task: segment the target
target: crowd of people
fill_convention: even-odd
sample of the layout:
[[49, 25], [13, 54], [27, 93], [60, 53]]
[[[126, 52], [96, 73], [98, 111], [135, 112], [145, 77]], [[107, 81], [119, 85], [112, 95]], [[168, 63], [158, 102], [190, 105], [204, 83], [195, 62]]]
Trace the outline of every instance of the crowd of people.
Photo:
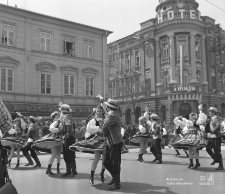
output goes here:
[[[46, 171], [46, 175], [55, 176], [51, 169], [55, 158], [57, 161], [57, 174], [60, 174], [61, 153], [63, 153], [63, 158], [66, 165], [66, 171], [61, 177], [73, 177], [77, 175], [76, 156], [76, 151], [86, 152], [94, 154], [94, 159], [90, 168], [90, 184], [94, 185], [94, 177], [97, 166], [102, 157], [100, 177], [103, 184], [105, 181], [104, 171], [108, 170], [113, 179], [107, 184], [112, 186], [108, 190], [115, 190], [120, 189], [121, 185], [120, 181], [121, 163], [121, 154], [129, 151], [125, 144], [140, 146], [137, 161], [144, 162], [143, 156], [147, 151], [148, 146], [155, 159], [151, 162], [158, 164], [163, 164], [163, 155], [162, 150], [167, 145], [176, 150], [176, 156], [180, 156], [179, 150], [183, 150], [190, 161], [188, 168], [192, 169], [196, 169], [200, 167], [200, 151], [204, 147], [213, 160], [212, 165], [218, 163], [219, 167], [215, 170], [223, 170], [223, 163], [221, 151], [221, 145], [225, 127], [225, 121], [220, 122], [218, 110], [214, 107], [210, 107], [208, 114], [204, 113], [201, 104], [199, 107], [199, 113], [190, 113], [189, 119], [178, 116], [174, 118], [174, 126], [172, 127], [160, 122], [160, 118], [155, 114], [151, 112], [147, 105], [144, 115], [140, 117], [138, 126], [126, 126], [121, 123], [121, 118], [122, 112], [117, 101], [112, 99], [105, 102], [103, 98], [99, 96], [101, 102], [86, 119], [82, 121], [79, 128], [74, 125], [73, 119], [71, 113], [72, 111], [69, 105], [60, 103], [58, 111], [53, 112], [50, 116], [51, 119], [38, 119], [31, 116], [27, 118], [17, 112], [17, 118], [12, 121], [11, 116], [2, 102], [0, 103], [1, 117], [1, 130], [2, 134], [1, 143], [1, 158], [4, 162], [0, 164], [0, 188], [4, 183], [1, 176], [3, 169], [1, 165], [11, 167], [11, 162], [14, 152], [17, 151], [17, 163], [15, 168], [19, 168], [20, 164], [20, 154], [21, 150], [28, 162], [25, 166], [41, 167], [41, 163], [36, 152], [41, 151], [51, 153]], [[8, 157], [6, 149], [10, 152]], [[195, 166], [193, 160], [195, 157]], [[36, 162], [35, 166], [33, 160]]]

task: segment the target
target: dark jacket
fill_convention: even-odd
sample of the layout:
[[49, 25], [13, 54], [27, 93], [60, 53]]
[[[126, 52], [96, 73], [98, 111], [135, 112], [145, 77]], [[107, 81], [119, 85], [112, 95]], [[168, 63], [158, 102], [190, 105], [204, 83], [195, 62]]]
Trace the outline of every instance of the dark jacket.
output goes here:
[[63, 116], [62, 125], [62, 131], [63, 135], [69, 136], [72, 135], [74, 136], [75, 134], [73, 132], [73, 123], [72, 116], [68, 114], [67, 114]]
[[37, 134], [36, 134], [38, 129], [37, 125], [32, 123], [31, 123], [28, 130], [28, 138], [30, 138], [34, 141], [37, 140]]
[[121, 143], [123, 140], [121, 133], [121, 120], [120, 113], [116, 111], [112, 111], [114, 112], [110, 112], [108, 116], [105, 119], [103, 126], [103, 131], [104, 137], [107, 137], [110, 145]]

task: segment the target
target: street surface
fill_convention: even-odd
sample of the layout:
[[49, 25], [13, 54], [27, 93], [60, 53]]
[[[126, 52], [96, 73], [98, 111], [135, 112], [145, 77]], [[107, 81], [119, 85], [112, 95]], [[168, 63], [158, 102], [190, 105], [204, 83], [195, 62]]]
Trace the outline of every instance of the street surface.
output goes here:
[[[109, 186], [107, 184], [111, 179], [108, 172], [105, 173], [106, 183], [101, 183], [100, 180], [101, 163], [100, 162], [95, 174], [95, 185], [91, 186], [89, 183], [90, 171], [93, 155], [78, 152], [76, 157], [78, 175], [72, 178], [62, 178], [61, 175], [47, 176], [45, 173], [50, 155], [46, 154], [38, 155], [42, 165], [42, 168], [23, 167], [27, 162], [23, 156], [21, 159], [21, 164], [18, 169], [14, 169], [16, 162], [16, 158], [14, 157], [11, 164], [12, 169], [9, 169], [9, 174], [19, 194], [107, 194], [116, 193], [135, 194], [139, 193], [148, 194], [160, 194], [164, 193], [169, 194], [220, 194], [225, 193], [225, 171], [216, 171], [214, 170], [218, 165], [211, 166], [212, 159], [208, 155], [205, 150], [200, 151], [200, 160], [201, 168], [194, 170], [188, 169], [189, 160], [185, 155], [183, 151], [180, 151], [182, 157], [175, 157], [175, 150], [168, 148], [162, 150], [163, 154], [163, 164], [159, 165], [150, 162], [154, 159], [153, 155], [149, 153], [149, 147], [148, 149], [148, 153], [143, 156], [145, 161], [143, 163], [136, 161], [138, 154], [138, 148], [132, 148], [129, 153], [122, 155], [121, 189], [113, 192], [107, 190]], [[65, 164], [62, 158], [61, 165], [61, 173], [65, 173]], [[56, 159], [53, 165], [52, 172], [56, 174]], [[225, 156], [224, 145], [222, 150], [225, 165]]]

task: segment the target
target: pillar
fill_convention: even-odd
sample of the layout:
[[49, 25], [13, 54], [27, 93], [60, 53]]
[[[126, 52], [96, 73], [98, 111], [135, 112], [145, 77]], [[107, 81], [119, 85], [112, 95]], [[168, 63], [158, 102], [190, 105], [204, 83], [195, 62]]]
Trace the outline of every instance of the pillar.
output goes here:
[[203, 77], [202, 84], [203, 88], [203, 92], [207, 93], [208, 92], [208, 88], [207, 73], [206, 58], [206, 52], [205, 41], [205, 37], [206, 39], [205, 35], [202, 35], [202, 71], [203, 75], [202, 73]]
[[190, 36], [191, 53], [191, 74], [192, 78], [190, 83], [193, 84], [197, 84], [196, 68], [196, 61], [195, 46], [195, 37], [196, 33], [195, 32], [191, 32], [190, 34], [191, 38]]
[[169, 84], [173, 85], [177, 84], [176, 75], [175, 58], [175, 48], [174, 39], [174, 35], [175, 34], [171, 33], [168, 35], [170, 39], [169, 38], [170, 46], [170, 82]]
[[161, 70], [160, 57], [160, 53], [159, 53], [160, 51], [159, 38], [155, 38], [156, 46], [156, 88], [157, 94], [161, 94], [162, 93], [162, 89], [161, 76]]

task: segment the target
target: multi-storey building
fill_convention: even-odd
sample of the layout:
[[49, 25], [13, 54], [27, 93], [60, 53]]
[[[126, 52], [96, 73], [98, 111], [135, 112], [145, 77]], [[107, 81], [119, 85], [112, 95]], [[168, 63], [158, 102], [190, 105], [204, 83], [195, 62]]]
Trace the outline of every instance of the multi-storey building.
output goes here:
[[189, 113], [198, 111], [197, 106], [203, 102], [205, 113], [210, 106], [216, 106], [225, 118], [225, 46], [225, 32], [216, 24], [215, 20], [207, 16], [202, 16], [198, 9], [199, 5], [195, 0], [159, 0], [159, 4], [156, 8], [157, 13], [156, 18], [151, 19], [142, 23], [139, 31], [112, 43], [108, 44], [108, 58], [111, 68], [109, 76], [109, 89], [111, 97], [120, 100], [122, 105], [124, 114], [123, 118], [126, 124], [137, 122], [140, 114], [144, 112], [144, 106], [149, 105], [153, 111], [160, 116], [162, 121], [172, 123], [175, 114], [188, 117]]
[[107, 36], [112, 32], [81, 24], [28, 11], [0, 4], [0, 31], [1, 35], [0, 44], [0, 95], [13, 116], [18, 111], [25, 115], [42, 116], [49, 116], [51, 112], [58, 109], [57, 105], [59, 102], [68, 103], [72, 108], [74, 117], [82, 119], [91, 113], [93, 108], [97, 103], [96, 94], [101, 94], [107, 96], [107, 74], [104, 73], [107, 71]]

